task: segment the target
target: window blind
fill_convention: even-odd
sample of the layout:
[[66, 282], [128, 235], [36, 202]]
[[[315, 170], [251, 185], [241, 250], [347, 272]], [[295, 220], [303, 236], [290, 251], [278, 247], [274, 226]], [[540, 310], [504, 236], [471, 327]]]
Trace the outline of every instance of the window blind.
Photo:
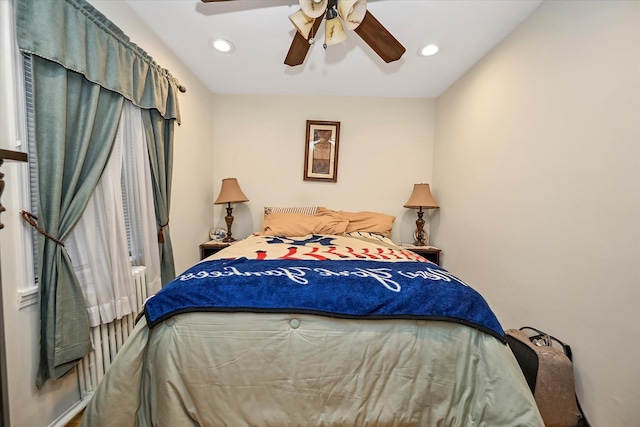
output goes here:
[[[35, 130], [35, 120], [33, 90], [33, 80], [31, 54], [23, 54], [24, 89], [25, 93], [27, 144], [27, 151], [29, 159], [28, 165], [29, 171], [29, 192], [30, 212], [37, 216], [38, 214], [38, 181]], [[33, 272], [36, 285], [38, 280], [37, 231], [31, 227], [31, 241], [33, 260]]]

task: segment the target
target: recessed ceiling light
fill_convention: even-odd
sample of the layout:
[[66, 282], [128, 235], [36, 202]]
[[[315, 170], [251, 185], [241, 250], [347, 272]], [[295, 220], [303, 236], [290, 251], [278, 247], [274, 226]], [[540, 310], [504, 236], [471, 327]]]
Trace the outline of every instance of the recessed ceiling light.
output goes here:
[[420, 49], [417, 53], [421, 56], [430, 56], [435, 54], [439, 51], [439, 47], [437, 45], [433, 44], [428, 44]]
[[222, 39], [212, 39], [210, 42], [211, 47], [220, 52], [227, 53], [231, 53], [234, 49], [234, 45], [230, 42], [226, 40]]

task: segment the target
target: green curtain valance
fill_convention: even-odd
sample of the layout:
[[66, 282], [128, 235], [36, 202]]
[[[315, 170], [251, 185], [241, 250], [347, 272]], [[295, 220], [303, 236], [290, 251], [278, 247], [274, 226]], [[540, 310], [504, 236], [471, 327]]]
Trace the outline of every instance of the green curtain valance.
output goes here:
[[84, 0], [16, 0], [16, 22], [18, 43], [21, 50], [57, 63], [72, 71], [82, 74], [86, 79], [121, 95], [143, 109], [157, 109], [165, 119], [175, 119], [180, 124], [180, 117], [178, 103], [178, 83], [168, 70], [161, 67], [142, 49], [136, 45], [115, 25], [102, 14]]

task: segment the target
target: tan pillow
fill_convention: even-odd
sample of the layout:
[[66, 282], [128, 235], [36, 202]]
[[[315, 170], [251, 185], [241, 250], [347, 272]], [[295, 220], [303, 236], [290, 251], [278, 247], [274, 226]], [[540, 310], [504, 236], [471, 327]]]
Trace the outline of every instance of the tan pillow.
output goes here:
[[[314, 216], [322, 218], [321, 222], [323, 231], [317, 231], [316, 234], [331, 234], [335, 235], [347, 233], [346, 232], [348, 225], [348, 220], [341, 212], [331, 211], [320, 211], [320, 208], [318, 208], [318, 213]], [[324, 232], [329, 231], [331, 232]]]
[[327, 234], [336, 235], [345, 233], [348, 222], [345, 217], [337, 213], [326, 213], [319, 215], [311, 215], [299, 213], [284, 213], [272, 212], [263, 219], [262, 235], [281, 236], [290, 236], [294, 237], [303, 236], [310, 234]]
[[[346, 231], [348, 233], [358, 231], [380, 234], [386, 237], [390, 237], [395, 217], [387, 214], [367, 211], [357, 212], [338, 211], [338, 213], [346, 217], [349, 222]], [[330, 210], [326, 208], [320, 207], [318, 209], [318, 214], [320, 214]]]

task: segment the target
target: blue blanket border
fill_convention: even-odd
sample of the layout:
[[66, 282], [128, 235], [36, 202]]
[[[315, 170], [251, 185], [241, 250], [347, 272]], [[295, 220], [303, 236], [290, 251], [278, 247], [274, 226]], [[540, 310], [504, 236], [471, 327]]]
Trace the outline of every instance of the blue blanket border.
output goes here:
[[404, 262], [396, 263], [353, 260], [322, 263], [317, 261], [267, 260], [251, 260], [240, 258], [229, 260], [209, 260], [197, 264], [180, 275], [146, 303], [144, 313], [150, 329], [174, 315], [191, 312], [236, 312], [308, 314], [347, 319], [384, 320], [389, 319], [432, 320], [454, 322], [485, 332], [505, 342], [504, 331], [483, 297], [473, 289], [437, 265], [423, 262]]

